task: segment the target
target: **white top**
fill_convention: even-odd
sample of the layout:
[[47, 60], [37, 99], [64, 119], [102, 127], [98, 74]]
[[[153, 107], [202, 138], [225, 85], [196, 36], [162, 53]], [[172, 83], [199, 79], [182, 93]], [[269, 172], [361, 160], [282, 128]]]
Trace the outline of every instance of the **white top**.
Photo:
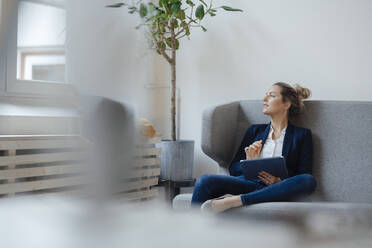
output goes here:
[[264, 145], [262, 149], [259, 157], [261, 158], [265, 158], [272, 157], [282, 156], [282, 152], [285, 134], [286, 133], [287, 125], [281, 132], [281, 136], [275, 140], [272, 139], [272, 136], [274, 131], [270, 123], [270, 131]]

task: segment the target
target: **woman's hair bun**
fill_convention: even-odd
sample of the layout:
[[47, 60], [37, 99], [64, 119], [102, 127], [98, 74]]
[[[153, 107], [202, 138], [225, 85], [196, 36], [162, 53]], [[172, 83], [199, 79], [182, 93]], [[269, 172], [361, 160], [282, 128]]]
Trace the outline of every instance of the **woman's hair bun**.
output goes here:
[[273, 85], [278, 85], [281, 89], [281, 93], [284, 102], [288, 102], [288, 100], [291, 104], [288, 113], [290, 117], [293, 116], [300, 114], [303, 110], [304, 108], [304, 104], [302, 100], [305, 99], [309, 98], [311, 96], [311, 92], [308, 88], [304, 88], [297, 84], [293, 86], [287, 83], [283, 82], [278, 82]]
[[310, 97], [311, 95], [311, 90], [307, 88], [301, 87], [300, 85], [296, 84], [295, 83], [294, 87], [293, 87], [296, 92], [296, 93], [300, 99], [306, 99]]

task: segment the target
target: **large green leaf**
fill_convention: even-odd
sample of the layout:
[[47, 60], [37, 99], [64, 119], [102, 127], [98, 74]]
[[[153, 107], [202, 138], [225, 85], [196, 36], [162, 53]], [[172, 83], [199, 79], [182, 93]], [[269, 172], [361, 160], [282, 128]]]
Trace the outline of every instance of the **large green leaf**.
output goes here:
[[188, 37], [190, 34], [190, 32], [188, 24], [184, 21], [179, 25], [183, 28], [184, 28], [185, 32], [185, 33]]
[[[170, 37], [166, 39], [166, 44], [167, 44], [169, 48], [173, 48], [172, 40]], [[176, 44], [176, 51], [179, 47], [179, 42], [176, 38], [175, 42]]]
[[165, 0], [159, 0], [159, 6], [162, 7], [166, 7], [167, 5], [167, 1]]
[[161, 33], [163, 33], [167, 30], [165, 30], [165, 26], [161, 23], [159, 23], [159, 29]]
[[243, 10], [234, 8], [227, 6], [221, 6], [224, 10], [229, 11], [238, 11], [243, 12]]
[[186, 15], [184, 11], [185, 10], [183, 10], [179, 11], [175, 16], [177, 16], [175, 17], [181, 20], [185, 20], [186, 19]]
[[170, 6], [167, 0], [159, 0], [159, 6], [165, 8], [165, 9], [169, 14], [170, 8]]
[[186, 3], [191, 6], [195, 6], [195, 4], [190, 0], [186, 0]]
[[124, 3], [115, 3], [117, 4], [108, 5], [104, 7], [115, 8], [119, 8], [123, 6], [123, 5], [127, 5]]
[[148, 11], [148, 10], [145, 4], [141, 3], [140, 8], [140, 9], [139, 13], [141, 18], [143, 18], [147, 15]]
[[177, 3], [173, 3], [171, 9], [173, 15], [175, 15], [179, 13], [181, 9], [179, 8], [181, 8], [181, 4], [183, 3], [180, 2], [175, 2]]
[[160, 42], [159, 45], [162, 50], [165, 50], [166, 48], [166, 44], [164, 42]]
[[195, 12], [195, 16], [199, 19], [202, 20], [205, 14], [204, 7], [201, 3], [197, 8]]
[[167, 38], [166, 40], [166, 44], [167, 44], [169, 48], [172, 48], [172, 42], [171, 38]]
[[173, 24], [174, 22], [174, 28], [178, 28], [179, 27], [179, 23], [178, 23], [177, 19], [174, 19]]
[[129, 7], [128, 9], [130, 10], [128, 11], [131, 15], [132, 14], [137, 11], [137, 8], [135, 7]]

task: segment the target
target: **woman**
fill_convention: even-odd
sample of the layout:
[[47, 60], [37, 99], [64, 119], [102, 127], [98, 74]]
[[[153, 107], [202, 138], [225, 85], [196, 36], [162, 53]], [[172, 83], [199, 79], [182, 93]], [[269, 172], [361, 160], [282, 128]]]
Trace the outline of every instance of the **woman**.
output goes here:
[[[309, 129], [297, 127], [293, 125], [289, 122], [289, 118], [300, 113], [303, 109], [304, 105], [302, 101], [310, 96], [311, 91], [298, 85], [293, 87], [286, 83], [279, 82], [274, 84], [266, 94], [263, 100], [263, 114], [270, 116], [271, 121], [267, 124], [252, 125], [248, 128], [240, 147], [229, 168], [230, 176], [222, 175], [204, 175], [198, 178], [193, 192], [192, 201], [193, 206], [201, 206], [202, 210], [210, 210], [213, 212], [221, 212], [234, 207], [238, 207], [256, 203], [275, 201], [290, 201], [310, 194], [315, 190], [316, 182], [312, 174], [312, 135]], [[258, 179], [252, 180], [245, 180], [239, 160], [271, 157], [275, 156], [284, 156], [286, 161], [289, 177], [283, 180], [264, 171], [259, 173]]]

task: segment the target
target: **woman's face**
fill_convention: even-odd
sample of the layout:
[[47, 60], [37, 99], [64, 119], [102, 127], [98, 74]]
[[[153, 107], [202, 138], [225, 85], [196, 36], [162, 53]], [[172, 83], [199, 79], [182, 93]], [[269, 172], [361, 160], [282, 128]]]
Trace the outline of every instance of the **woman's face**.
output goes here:
[[267, 92], [263, 100], [263, 113], [266, 115], [274, 116], [275, 115], [286, 115], [287, 113], [287, 109], [289, 109], [291, 103], [287, 102], [283, 102], [283, 99], [281, 94], [281, 90], [280, 86], [274, 85], [267, 91]]

